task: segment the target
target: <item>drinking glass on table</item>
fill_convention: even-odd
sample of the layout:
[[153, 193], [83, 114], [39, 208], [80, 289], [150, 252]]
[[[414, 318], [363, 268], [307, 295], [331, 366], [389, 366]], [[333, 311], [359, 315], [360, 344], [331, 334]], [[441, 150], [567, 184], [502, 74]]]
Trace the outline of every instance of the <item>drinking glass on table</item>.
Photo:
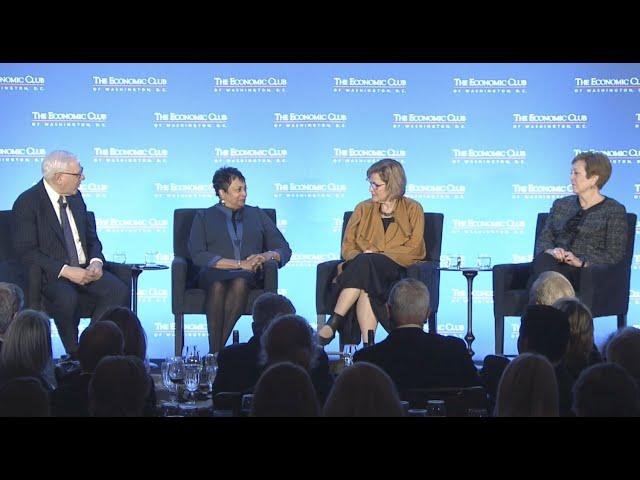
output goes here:
[[188, 403], [195, 406], [195, 392], [198, 390], [200, 382], [200, 365], [187, 365], [185, 368], [184, 380], [184, 384], [186, 389], [190, 394], [189, 396], [190, 400]]

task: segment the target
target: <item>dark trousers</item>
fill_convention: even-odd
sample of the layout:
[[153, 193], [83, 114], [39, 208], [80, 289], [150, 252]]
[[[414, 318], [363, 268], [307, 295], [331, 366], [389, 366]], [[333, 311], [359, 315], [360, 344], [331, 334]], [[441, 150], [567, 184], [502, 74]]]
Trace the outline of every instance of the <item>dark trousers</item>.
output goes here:
[[66, 279], [62, 278], [46, 283], [43, 288], [43, 295], [47, 301], [47, 311], [53, 318], [65, 350], [69, 354], [74, 354], [78, 347], [78, 328], [82, 310], [86, 310], [88, 302], [95, 304], [95, 308], [91, 316], [91, 323], [97, 320], [108, 307], [117, 306], [131, 307], [128, 303], [130, 287], [105, 269], [101, 278], [84, 286], [75, 284]]
[[529, 290], [534, 281], [538, 278], [540, 274], [546, 271], [555, 271], [565, 276], [569, 281], [576, 292], [578, 292], [579, 286], [579, 268], [557, 261], [553, 256], [544, 252], [534, 258], [532, 264], [532, 272], [527, 283], [527, 290]]

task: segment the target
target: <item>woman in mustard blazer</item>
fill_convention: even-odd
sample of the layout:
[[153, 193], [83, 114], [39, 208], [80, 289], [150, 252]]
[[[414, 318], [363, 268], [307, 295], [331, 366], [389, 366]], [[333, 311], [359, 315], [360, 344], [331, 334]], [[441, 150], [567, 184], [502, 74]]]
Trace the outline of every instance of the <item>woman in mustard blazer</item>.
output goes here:
[[383, 159], [373, 164], [367, 171], [371, 199], [360, 202], [355, 208], [346, 228], [342, 246], [342, 256], [346, 261], [338, 265], [338, 274], [332, 286], [336, 301], [332, 316], [318, 333], [320, 343], [325, 346], [334, 338], [336, 330], [340, 330], [345, 343], [360, 343], [360, 335], [366, 345], [368, 330], [375, 330], [379, 321], [387, 331], [390, 331], [389, 320], [385, 305], [390, 290], [393, 284], [406, 276], [406, 267], [424, 259], [426, 253], [424, 239], [424, 214], [421, 204], [404, 196], [406, 185], [406, 176], [402, 165], [394, 159]]

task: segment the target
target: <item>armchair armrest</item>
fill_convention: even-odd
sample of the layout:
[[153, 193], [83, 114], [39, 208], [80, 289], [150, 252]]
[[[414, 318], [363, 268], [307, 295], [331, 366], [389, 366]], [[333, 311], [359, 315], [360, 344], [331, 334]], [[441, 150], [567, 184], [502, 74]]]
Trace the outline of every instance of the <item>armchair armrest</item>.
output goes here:
[[28, 271], [28, 288], [26, 294], [26, 304], [28, 309], [41, 310], [42, 308], [42, 299], [41, 295], [42, 281], [42, 270], [40, 266], [36, 264], [30, 264]]
[[509, 290], [521, 290], [526, 288], [527, 282], [531, 273], [531, 262], [527, 263], [505, 264], [495, 265], [492, 270], [493, 277], [494, 295], [495, 297], [495, 292], [503, 293]]
[[593, 265], [580, 270], [580, 289], [579, 294], [580, 298], [591, 310], [594, 317], [601, 316], [626, 314], [628, 309], [630, 269], [629, 265], [620, 263], [616, 264], [607, 264]]
[[131, 266], [129, 265], [107, 261], [106, 261], [104, 265], [104, 269], [110, 272], [122, 281], [128, 286], [132, 285], [131, 284], [132, 275]]
[[434, 261], [421, 261], [408, 267], [407, 270], [407, 276], [418, 280], [425, 284], [429, 290], [430, 296], [430, 307], [432, 312], [437, 313], [439, 302], [439, 290], [440, 272], [438, 269], [438, 262]]
[[341, 260], [333, 260], [325, 262], [317, 264], [316, 287], [316, 313], [321, 314], [331, 314], [332, 312], [328, 311], [331, 307], [326, 305], [326, 299], [330, 286], [331, 281], [335, 275], [337, 266], [341, 263]]
[[111, 273], [119, 279], [127, 286], [129, 294], [128, 295], [128, 301], [127, 305], [131, 308], [132, 304], [131, 300], [132, 290], [132, 269], [130, 265], [123, 264], [106, 261], [103, 268]]
[[174, 256], [171, 266], [172, 298], [172, 310], [174, 314], [181, 313], [184, 307], [187, 273], [188, 264], [185, 258], [178, 256]]
[[278, 263], [274, 260], [271, 260], [264, 262], [263, 266], [264, 276], [264, 290], [275, 293], [277, 293], [278, 285]]

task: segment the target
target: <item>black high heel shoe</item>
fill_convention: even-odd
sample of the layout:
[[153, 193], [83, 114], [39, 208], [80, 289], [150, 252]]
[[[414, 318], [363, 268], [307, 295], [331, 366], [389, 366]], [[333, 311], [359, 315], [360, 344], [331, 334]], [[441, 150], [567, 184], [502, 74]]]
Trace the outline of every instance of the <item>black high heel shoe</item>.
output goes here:
[[341, 325], [343, 320], [344, 320], [344, 316], [343, 316], [334, 312], [322, 328], [324, 328], [324, 326], [328, 326], [332, 331], [332, 335], [329, 337], [324, 337], [318, 334], [319, 344], [324, 347], [332, 341], [335, 337], [336, 332]]

